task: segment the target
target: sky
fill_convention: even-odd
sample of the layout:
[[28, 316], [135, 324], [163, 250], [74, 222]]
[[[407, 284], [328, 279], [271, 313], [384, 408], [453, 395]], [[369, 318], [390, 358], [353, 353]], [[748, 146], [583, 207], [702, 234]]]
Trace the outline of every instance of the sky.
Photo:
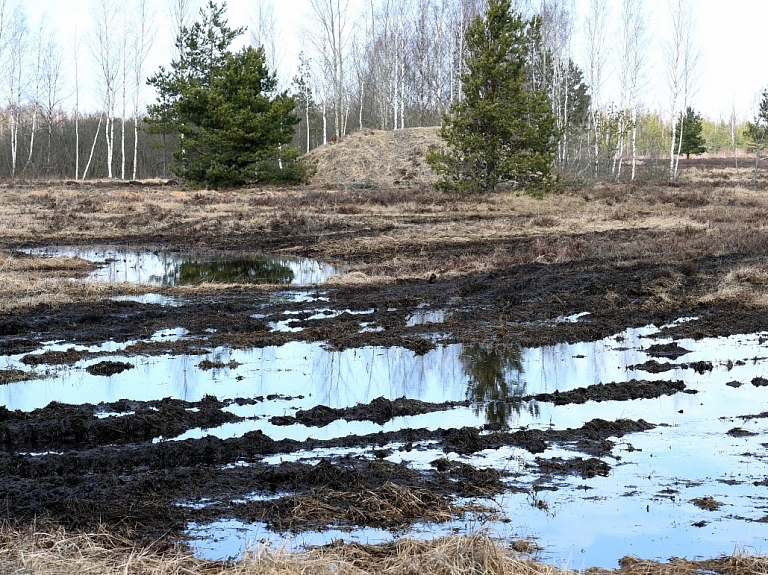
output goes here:
[[[768, 58], [765, 41], [765, 27], [768, 22], [768, 0], [691, 0], [694, 9], [696, 43], [701, 55], [697, 70], [697, 90], [691, 98], [691, 105], [710, 119], [728, 119], [735, 108], [738, 119], [751, 119], [761, 91], [768, 86]], [[309, 0], [228, 0], [229, 24], [251, 26], [255, 18], [257, 2], [271, 3], [277, 21], [281, 56], [279, 74], [286, 81], [295, 74], [298, 54], [302, 47], [300, 30], [308, 24]], [[661, 46], [670, 34], [669, 0], [643, 0], [650, 39], [642, 100], [644, 107], [664, 113], [668, 107]], [[21, 0], [33, 28], [40, 15], [46, 14], [53, 34], [58, 37], [67, 63], [73, 60], [74, 31], [85, 38], [92, 21], [91, 12], [97, 0]], [[168, 23], [168, 0], [150, 0], [156, 27], [153, 48], [147, 67], [147, 75], [169, 62], [171, 41]], [[574, 58], [583, 68], [586, 61], [582, 35], [588, 0], [565, 0], [573, 2], [576, 22], [573, 43]], [[617, 38], [620, 0], [608, 0], [612, 13], [608, 37]], [[360, 9], [368, 0], [349, 0], [351, 9]], [[616, 66], [609, 63], [605, 76], [616, 76]], [[88, 58], [87, 50], [82, 50], [81, 59]]]

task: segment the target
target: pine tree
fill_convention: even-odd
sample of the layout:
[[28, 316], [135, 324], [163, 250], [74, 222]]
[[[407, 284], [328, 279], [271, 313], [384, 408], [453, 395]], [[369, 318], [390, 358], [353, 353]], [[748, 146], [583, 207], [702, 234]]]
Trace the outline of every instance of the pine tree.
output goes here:
[[753, 175], [753, 184], [757, 186], [759, 167], [763, 152], [768, 144], [768, 88], [763, 90], [756, 115], [753, 122], [748, 122], [744, 132], [744, 136], [747, 141], [747, 148], [755, 154], [755, 159]]
[[163, 67], [147, 82], [157, 88], [158, 102], [148, 108], [148, 121], [151, 130], [162, 133], [176, 133], [179, 137], [179, 149], [174, 155], [178, 163], [173, 172], [193, 185], [223, 187], [265, 182], [296, 182], [304, 179], [306, 172], [303, 165], [295, 161], [300, 152], [288, 146], [293, 137], [293, 127], [299, 120], [293, 112], [297, 103], [286, 92], [276, 93], [276, 73], [267, 69], [263, 48], [246, 47], [236, 53], [230, 51], [230, 44], [244, 32], [244, 28], [231, 29], [224, 18], [226, 3], [219, 6], [210, 0], [205, 9], [200, 10], [200, 20], [188, 28], [182, 29], [177, 40], [180, 57], [172, 62], [170, 72]]
[[530, 51], [539, 41], [540, 19], [527, 20], [512, 10], [510, 0], [489, 0], [486, 15], [474, 18], [466, 32], [467, 54], [462, 78], [464, 98], [453, 105], [445, 116], [440, 134], [448, 146], [448, 150], [430, 152], [427, 162], [442, 176], [437, 185], [445, 190], [473, 193], [494, 191], [501, 182], [532, 191], [551, 187], [553, 155], [557, 140], [554, 117], [546, 93], [530, 85]]
[[706, 152], [705, 141], [702, 135], [702, 119], [701, 115], [696, 113], [691, 107], [687, 107], [685, 115], [681, 117], [680, 122], [682, 126], [682, 140], [680, 148], [681, 153], [685, 153], [688, 160], [691, 154], [697, 155]]

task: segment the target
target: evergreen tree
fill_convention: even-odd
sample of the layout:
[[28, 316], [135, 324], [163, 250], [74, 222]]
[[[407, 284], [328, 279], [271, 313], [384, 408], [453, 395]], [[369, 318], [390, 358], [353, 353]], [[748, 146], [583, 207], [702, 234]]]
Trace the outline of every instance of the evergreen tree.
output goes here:
[[224, 18], [226, 3], [219, 6], [211, 0], [200, 12], [200, 20], [188, 28], [183, 28], [176, 39], [180, 57], [171, 63], [171, 71], [162, 68], [147, 82], [156, 88], [159, 100], [147, 110], [150, 130], [161, 133], [177, 133], [180, 139], [178, 151], [174, 155], [178, 163], [173, 172], [192, 184], [216, 187], [241, 185], [259, 182], [298, 182], [306, 176], [304, 166], [296, 161], [300, 152], [288, 146], [293, 137], [293, 127], [299, 120], [293, 113], [296, 103], [286, 92], [276, 93], [276, 75], [267, 69], [263, 48], [246, 47], [236, 53], [230, 51], [231, 42], [244, 32], [244, 28], [231, 29]]
[[465, 68], [462, 74], [464, 98], [451, 106], [439, 133], [449, 147], [444, 151], [433, 151], [428, 156], [428, 162], [442, 177], [437, 184], [439, 188], [469, 193], [494, 191], [499, 183], [506, 182], [518, 188], [545, 189], [551, 186], [553, 156], [557, 139], [554, 119], [548, 98], [542, 90], [533, 88], [530, 81], [530, 49], [539, 41], [540, 19], [526, 20], [511, 8], [511, 0], [489, 0], [486, 14], [475, 18], [467, 28]]
[[758, 109], [753, 122], [748, 122], [744, 132], [744, 136], [747, 141], [747, 148], [755, 154], [755, 159], [753, 175], [753, 184], [757, 186], [757, 181], [759, 166], [762, 156], [768, 142], [768, 88], [762, 91], [761, 100], [758, 105]]
[[697, 155], [706, 152], [705, 141], [702, 135], [702, 119], [701, 115], [696, 113], [691, 107], [687, 107], [685, 115], [681, 117], [680, 122], [682, 126], [682, 140], [680, 148], [681, 153], [685, 153], [688, 160], [691, 154]]

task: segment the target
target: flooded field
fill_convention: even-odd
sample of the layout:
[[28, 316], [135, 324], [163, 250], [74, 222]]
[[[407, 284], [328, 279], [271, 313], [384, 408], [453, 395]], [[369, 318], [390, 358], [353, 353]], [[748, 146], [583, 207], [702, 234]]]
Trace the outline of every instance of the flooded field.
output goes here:
[[343, 273], [332, 264], [324, 264], [307, 258], [285, 257], [268, 257], [262, 254], [246, 253], [232, 253], [188, 254], [156, 250], [150, 251], [111, 248], [89, 249], [66, 247], [48, 247], [25, 251], [29, 254], [46, 257], [60, 257], [79, 258], [98, 264], [98, 268], [86, 277], [84, 281], [115, 282], [125, 282], [159, 286], [190, 286], [208, 283], [277, 284], [305, 286], [322, 283], [332, 276]]
[[718, 187], [595, 186], [537, 200], [511, 193], [468, 199], [425, 190], [257, 190], [222, 192], [175, 190], [9, 189], [0, 199], [0, 230], [7, 229], [0, 279], [0, 498], [14, 527], [26, 529], [43, 520], [77, 534], [106, 529], [141, 549], [183, 543], [203, 558], [238, 558], [246, 547], [265, 544], [295, 550], [340, 541], [374, 543], [486, 532], [534, 559], [575, 569], [614, 566], [626, 555], [658, 560], [768, 554], [768, 274], [764, 192]]
[[[200, 510], [210, 506], [220, 518], [212, 521], [190, 521], [186, 531], [201, 556], [220, 558], [238, 556], [247, 545], [264, 540], [287, 547], [324, 544], [339, 538], [369, 542], [389, 541], [398, 536], [430, 537], [485, 528], [502, 538], [536, 540], [542, 559], [575, 567], [612, 566], [625, 554], [664, 559], [685, 545], [690, 555], [703, 557], [732, 552], [734, 545], [763, 552], [768, 532], [768, 452], [762, 438], [768, 429], [768, 412], [763, 412], [768, 376], [768, 332], [719, 338], [673, 340], [664, 333], [682, 323], [696, 324], [695, 316], [667, 325], [630, 329], [596, 341], [536, 347], [443, 343], [440, 332], [427, 333], [437, 346], [422, 355], [406, 348], [369, 346], [334, 352], [321, 343], [294, 342], [242, 350], [221, 345], [195, 354], [131, 354], [138, 344], [177, 343], [191, 337], [185, 328], [161, 329], [145, 340], [79, 345], [65, 341], [50, 342], [31, 352], [0, 356], [4, 371], [25, 375], [0, 387], [0, 401], [7, 409], [33, 413], [53, 403], [80, 405], [89, 416], [108, 422], [132, 417], [168, 398], [184, 401], [189, 412], [213, 397], [222, 403], [222, 424], [180, 429], [178, 434], [147, 437], [154, 444], [218, 438], [226, 441], [261, 432], [275, 442], [291, 439], [294, 449], [226, 462], [223, 467], [278, 466], [291, 462], [314, 467], [326, 462], [388, 462], [415, 472], [430, 473], [441, 466], [465, 466], [477, 470], [492, 470], [500, 485], [490, 493], [455, 498], [454, 504], [469, 508], [460, 518], [436, 523], [413, 521], [393, 529], [310, 521], [298, 527], [226, 516], [221, 508], [291, 497], [291, 491], [229, 493], [224, 497], [180, 497], [174, 505]], [[636, 432], [603, 435], [597, 459], [593, 442], [562, 440], [526, 448], [495, 437], [500, 431], [577, 430], [596, 421], [643, 421], [652, 424]], [[422, 414], [345, 416], [351, 408], [375, 405], [381, 399], [423, 401]], [[439, 330], [445, 312], [419, 309], [406, 323]], [[475, 429], [472, 447], [445, 441], [447, 432]], [[317, 300], [318, 308], [303, 311], [307, 320], [338, 317]], [[632, 394], [652, 382], [676, 382], [677, 388], [659, 387], [644, 398]], [[35, 453], [32, 449], [18, 455], [34, 459], [63, 457], [68, 450]], [[111, 362], [126, 368], [107, 376], [91, 368]], [[361, 330], [372, 327], [365, 311], [355, 315]], [[590, 322], [589, 313], [550, 321]], [[623, 387], [616, 397], [599, 387], [604, 383]], [[315, 420], [307, 415], [320, 406], [328, 409]], [[203, 348], [206, 339], [192, 338]], [[271, 329], [285, 329], [278, 321]]]

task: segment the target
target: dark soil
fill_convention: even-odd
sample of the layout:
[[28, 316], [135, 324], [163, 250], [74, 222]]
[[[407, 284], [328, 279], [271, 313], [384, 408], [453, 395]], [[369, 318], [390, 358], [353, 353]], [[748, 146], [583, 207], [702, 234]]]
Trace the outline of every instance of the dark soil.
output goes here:
[[[25, 414], [0, 407], [0, 494], [4, 520], [23, 526], [46, 516], [69, 528], [94, 529], [104, 524], [140, 542], [179, 537], [189, 523], [234, 517], [249, 521], [268, 519], [277, 529], [319, 528], [336, 524], [396, 527], [416, 520], [417, 514], [401, 513], [384, 522], [369, 505], [357, 516], [346, 511], [374, 494], [390, 505], [395, 487], [420, 496], [426, 506], [453, 505], [458, 497], [483, 497], [506, 490], [528, 490], [511, 472], [476, 468], [439, 458], [427, 472], [385, 460], [395, 450], [422, 449], [428, 441], [452, 458], [510, 446], [538, 455], [554, 445], [574, 452], [572, 459], [537, 459], [531, 470], [544, 486], [558, 476], [574, 474], [587, 480], [607, 474], [616, 459], [614, 438], [655, 428], [643, 420], [606, 421], [597, 418], [576, 429], [507, 429], [495, 423], [482, 428], [410, 429], [326, 440], [275, 440], [258, 431], [228, 440], [207, 436], [199, 439], [169, 440], [191, 430], [240, 421], [227, 406], [280, 399], [255, 397], [209, 398], [193, 403], [170, 399], [156, 402], [123, 401], [107, 405], [64, 405], [55, 403]], [[422, 354], [442, 344], [461, 343], [488, 350], [600, 340], [632, 326], [666, 325], [683, 316], [699, 319], [666, 327], [661, 335], [678, 339], [723, 336], [765, 330], [768, 312], [739, 303], [696, 303], [736, 264], [763, 258], [768, 254], [730, 253], [720, 257], [687, 257], [688, 271], [673, 285], [667, 281], [683, 261], [613, 261], [609, 255], [557, 263], [522, 263], [481, 275], [444, 278], [426, 274], [422, 280], [397, 280], [387, 284], [319, 287], [335, 317], [308, 320], [317, 303], [264, 302], [263, 294], [246, 287], [230, 289], [215, 296], [189, 294], [177, 308], [108, 299], [59, 307], [22, 308], [11, 318], [0, 318], [0, 355], [25, 355], [23, 362], [39, 369], [102, 358], [89, 369], [102, 374], [116, 373], [133, 365], [109, 360], [107, 352], [38, 352], [43, 342], [63, 341], [73, 345], [132, 342], [125, 355], [201, 354], [223, 346], [239, 349], [280, 345], [292, 341], [323, 342], [331, 349], [398, 345]], [[466, 403], [435, 405], [403, 398], [392, 401], [382, 398], [344, 410], [321, 405], [271, 420], [276, 425], [324, 426], [335, 420], [385, 422], [400, 416], [444, 410], [448, 428], [451, 409]], [[681, 382], [637, 380], [626, 383], [607, 383], [565, 392], [493, 399], [500, 404], [531, 402], [575, 403], [628, 400], [691, 392]], [[173, 237], [147, 238], [146, 242], [178, 247], [204, 244], [215, 249], [266, 247], [312, 256], [316, 237], [287, 230], [260, 243], [261, 237], [209, 234], [191, 238], [185, 229]], [[300, 462], [264, 463], [264, 457], [320, 448], [340, 449], [362, 447], [366, 456], [329, 457], [316, 465]], [[646, 230], [621, 230], [589, 235], [607, 243], [634, 244], [658, 232]], [[451, 311], [444, 323], [408, 326], [408, 318], [423, 309]], [[301, 501], [327, 504], [332, 511], [326, 516], [296, 519], [293, 512]], [[674, 343], [650, 346], [647, 353], [674, 361], [688, 352]], [[179, 341], [146, 341], [148, 334], [179, 326], [189, 333]], [[285, 311], [300, 312], [293, 321], [299, 332], [271, 332], [268, 323], [285, 319]], [[491, 254], [496, 246], [466, 242], [464, 254]], [[373, 310], [362, 318], [375, 330], [360, 332], [360, 318], [345, 311]], [[236, 369], [236, 364], [199, 363], [195, 369]], [[0, 384], [18, 380], [18, 370], [0, 371]], [[656, 373], [668, 364], [650, 362], [633, 367]], [[572, 324], [553, 320], [583, 312], [590, 314]], [[380, 255], [359, 250], [349, 260], [371, 260]], [[706, 361], [678, 366], [701, 371], [713, 368]], [[429, 255], [451, 259], [454, 245]], [[403, 251], [417, 254], [424, 247], [415, 241]], [[277, 495], [269, 501], [250, 501], [253, 495]], [[304, 290], [310, 295], [320, 295], [315, 287]], [[535, 240], [522, 238], [521, 249]], [[751, 384], [768, 385], [758, 377]], [[665, 299], [657, 293], [663, 284]]]
[[371, 421], [381, 425], [395, 417], [413, 415], [445, 410], [459, 406], [468, 406], [471, 402], [447, 402], [432, 404], [403, 397], [392, 401], [380, 396], [367, 404], [344, 409], [336, 409], [321, 405], [316, 406], [308, 410], [299, 410], [295, 416], [280, 416], [271, 418], [270, 422], [275, 425], [290, 425], [297, 423], [309, 426], [322, 427], [341, 418], [347, 421]]
[[[318, 489], [361, 494], [391, 483], [449, 502], [455, 497], [483, 497], [516, 487], [500, 483], [505, 472], [439, 460], [429, 473], [398, 464], [359, 457], [328, 458], [318, 465], [300, 463], [264, 464], [260, 460], [263, 456], [319, 448], [374, 447], [397, 442], [416, 448], [425, 441], [442, 443], [444, 451], [465, 454], [512, 445], [538, 454], [553, 445], [601, 456], [609, 455], [614, 444], [607, 439], [654, 428], [644, 421], [607, 421], [595, 419], [578, 429], [479, 433], [475, 428], [425, 430], [417, 429], [325, 440], [273, 440], [258, 431], [225, 441], [214, 437], [152, 443], [157, 436], [172, 437], [194, 427], [207, 427], [238, 419], [222, 409], [230, 404], [209, 398], [195, 404], [176, 400], [73, 406], [54, 404], [31, 413], [0, 411], [0, 430], [3, 450], [0, 454], [0, 480], [5, 498], [4, 503], [14, 521], [23, 524], [45, 515], [71, 528], [92, 529], [105, 522], [147, 539], [170, 533], [179, 535], [188, 521], [208, 521], [231, 516], [250, 521], [267, 517], [273, 524], [284, 527], [291, 521], [290, 507], [278, 500], [232, 505], [230, 501], [258, 493], [315, 496]], [[606, 474], [611, 466], [595, 457], [584, 460], [578, 457], [568, 462], [537, 460], [542, 476], [575, 473], [587, 478]], [[204, 498], [213, 502], [201, 508], [178, 505]], [[323, 524], [336, 524], [338, 517], [331, 513]], [[318, 526], [320, 519], [292, 525]], [[98, 419], [96, 413], [124, 414]], [[28, 452], [44, 448], [52, 451], [35, 454]], [[367, 525], [364, 513], [356, 524]]]
[[563, 392], [545, 393], [522, 397], [519, 401], [527, 401], [534, 400], [544, 402], [550, 402], [556, 405], [575, 404], [581, 404], [590, 401], [621, 401], [656, 398], [665, 395], [673, 395], [679, 392], [693, 394], [698, 393], [694, 390], [687, 390], [685, 384], [680, 381], [670, 382], [658, 381], [632, 380], [628, 382], [598, 384]]
[[676, 359], [691, 352], [683, 348], [675, 342], [667, 344], [656, 344], [651, 346], [647, 349], [645, 351], [648, 355], [673, 359]]
[[109, 376], [121, 373], [125, 371], [136, 367], [132, 364], [127, 362], [107, 361], [103, 361], [86, 367], [86, 371], [92, 375], [105, 376]]

